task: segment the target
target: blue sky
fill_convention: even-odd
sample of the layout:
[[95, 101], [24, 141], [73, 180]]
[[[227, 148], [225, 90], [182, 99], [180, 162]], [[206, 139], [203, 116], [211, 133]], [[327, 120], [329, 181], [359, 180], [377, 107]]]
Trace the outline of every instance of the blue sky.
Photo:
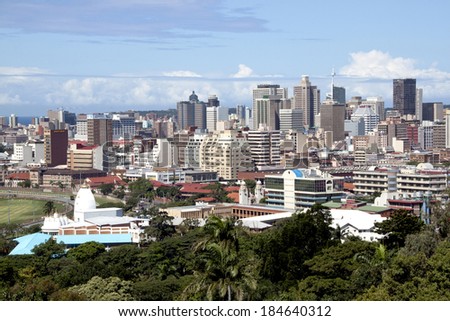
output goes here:
[[185, 100], [193, 89], [203, 101], [210, 95], [217, 94], [223, 106], [233, 107], [238, 104], [251, 105], [251, 89], [260, 83], [275, 83], [288, 88], [290, 94], [302, 75], [309, 75], [313, 83], [321, 89], [323, 99], [328, 91], [332, 67], [336, 72], [335, 84], [347, 88], [347, 96], [383, 96], [388, 108], [392, 103], [392, 78], [417, 78], [417, 85], [424, 89], [424, 100], [450, 103], [450, 21], [447, 17], [450, 7], [447, 1], [409, 1], [297, 0], [261, 1], [213, 0], [39, 0], [0, 0], [0, 114], [43, 115], [48, 109], [60, 107], [75, 113], [132, 109], [141, 110], [176, 108], [176, 101]]

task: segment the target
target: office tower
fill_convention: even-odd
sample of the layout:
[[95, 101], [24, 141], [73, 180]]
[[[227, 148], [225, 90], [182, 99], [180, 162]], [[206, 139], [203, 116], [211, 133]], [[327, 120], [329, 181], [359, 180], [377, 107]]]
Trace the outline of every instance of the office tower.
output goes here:
[[280, 85], [274, 84], [261, 84], [256, 86], [258, 87], [252, 91], [253, 103], [253, 110], [255, 106], [255, 101], [256, 99], [267, 98], [270, 96], [278, 96], [281, 98], [287, 99], [288, 97], [288, 92], [287, 88], [280, 88]]
[[60, 165], [66, 165], [67, 161], [68, 134], [68, 130], [58, 130], [44, 129], [44, 155], [45, 161], [48, 167], [54, 167]]
[[153, 129], [155, 130], [157, 138], [172, 138], [174, 134], [174, 122], [170, 119], [160, 119], [153, 122]]
[[112, 122], [113, 140], [117, 140], [121, 138], [127, 140], [131, 140], [136, 134], [136, 125], [134, 116], [130, 116], [129, 114], [114, 114], [112, 117]]
[[101, 146], [97, 146], [85, 145], [79, 142], [69, 144], [67, 152], [67, 168], [73, 170], [79, 170], [94, 169], [103, 170], [103, 151]]
[[200, 151], [199, 155], [200, 159], [200, 169], [208, 171], [216, 171], [220, 177], [226, 180], [236, 180], [239, 171], [253, 171], [254, 167], [251, 156], [249, 146], [242, 133], [230, 130], [226, 130], [210, 134], [204, 138], [200, 146]]
[[280, 130], [284, 132], [288, 132], [290, 130], [295, 130], [301, 132], [305, 131], [302, 123], [303, 115], [303, 111], [300, 109], [282, 109], [279, 111], [280, 119]]
[[280, 131], [276, 130], [270, 130], [267, 128], [262, 127], [257, 130], [249, 131], [248, 133], [247, 140], [250, 147], [251, 156], [253, 160], [255, 165], [259, 168], [266, 166], [279, 166], [281, 158], [280, 153]]
[[18, 118], [15, 114], [11, 114], [9, 118], [9, 127], [12, 128], [16, 128], [18, 125]]
[[370, 106], [375, 113], [379, 116], [379, 121], [385, 120], [385, 105], [384, 101], [382, 97], [367, 97], [366, 99], [361, 101], [359, 105]]
[[430, 103], [422, 103], [422, 120], [427, 121], [443, 121], [444, 116], [443, 107], [443, 103], [439, 102], [432, 102]]
[[445, 124], [441, 122], [435, 122], [433, 126], [433, 143], [432, 145], [433, 149], [444, 149], [446, 145], [445, 130]]
[[373, 131], [377, 126], [380, 120], [380, 116], [372, 109], [371, 105], [361, 104], [355, 111], [351, 117], [351, 120], [356, 122], [360, 120], [361, 119], [363, 119], [364, 125], [364, 135], [368, 135], [369, 132]]
[[0, 116], [0, 130], [4, 125], [4, 127], [8, 126], [9, 122], [8, 124], [8, 120], [6, 116]]
[[294, 86], [293, 109], [300, 108], [303, 112], [303, 124], [307, 129], [315, 127], [315, 115], [319, 114], [320, 102], [320, 91], [316, 86], [312, 86], [309, 80], [309, 76], [303, 75], [299, 86]]
[[199, 101], [198, 97], [195, 93], [195, 90], [189, 97], [189, 101], [181, 101], [177, 103], [177, 118], [178, 130], [186, 129], [190, 127], [196, 127], [200, 129], [206, 129], [206, 108], [207, 104], [201, 101]]
[[422, 105], [423, 101], [423, 89], [421, 88], [417, 88], [416, 91], [416, 119], [420, 121], [424, 120], [423, 119]]
[[346, 103], [346, 91], [344, 87], [338, 87], [333, 85], [332, 87], [333, 91], [332, 99], [338, 103], [339, 104], [345, 105]]
[[79, 114], [77, 115], [76, 126], [76, 133], [74, 138], [77, 140], [87, 141], [88, 139], [88, 132], [87, 119], [87, 115], [85, 114]]
[[237, 118], [242, 126], [246, 125], [245, 124], [246, 118], [246, 106], [244, 105], [238, 105], [236, 108], [236, 112]]
[[108, 115], [96, 114], [87, 115], [87, 117], [88, 145], [103, 145], [107, 143], [112, 143], [113, 139], [112, 120]]
[[206, 108], [206, 127], [209, 132], [213, 132], [216, 130], [217, 126], [218, 117], [217, 112], [217, 107], [213, 106]]
[[289, 100], [282, 98], [277, 95], [272, 95], [267, 97], [262, 98], [258, 98], [254, 100], [253, 116], [253, 129], [257, 129], [261, 126], [267, 127], [271, 130], [280, 130], [280, 111], [289, 104]]
[[214, 107], [220, 106], [220, 102], [217, 96], [215, 95], [210, 95], [208, 98], [208, 100], [207, 107], [211, 107], [216, 106]]
[[184, 155], [185, 167], [190, 168], [200, 168], [200, 147], [203, 140], [209, 135], [205, 131], [197, 129], [191, 137], [190, 135], [186, 146], [184, 150]]
[[398, 110], [401, 115], [416, 115], [416, 79], [393, 79], [393, 109]]
[[249, 128], [249, 129], [253, 129], [253, 109], [248, 107], [245, 110], [245, 126]]
[[446, 109], [445, 112], [444, 116], [445, 122], [445, 140], [446, 148], [450, 148], [450, 109]]
[[333, 141], [339, 141], [344, 140], [345, 136], [344, 126], [345, 116], [345, 105], [337, 103], [331, 100], [327, 100], [320, 106], [320, 126], [325, 132], [329, 131], [333, 133]]

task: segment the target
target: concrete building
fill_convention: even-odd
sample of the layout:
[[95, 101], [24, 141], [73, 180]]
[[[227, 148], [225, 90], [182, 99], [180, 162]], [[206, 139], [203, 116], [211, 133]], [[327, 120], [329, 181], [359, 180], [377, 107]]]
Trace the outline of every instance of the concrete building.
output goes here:
[[[196, 130], [193, 135], [189, 137], [188, 141], [184, 150], [184, 163], [186, 168], [193, 168], [197, 169], [200, 168], [200, 146], [204, 139], [208, 136], [207, 132], [200, 130]], [[214, 106], [209, 108], [215, 108]]]
[[239, 171], [253, 171], [255, 167], [252, 161], [249, 145], [240, 131], [226, 130], [225, 131], [217, 132], [211, 134], [204, 138], [204, 139], [200, 146], [200, 169], [208, 171], [217, 171], [220, 177], [226, 180], [236, 180]]
[[351, 121], [357, 122], [361, 119], [363, 120], [364, 124], [364, 135], [366, 135], [374, 129], [376, 128], [380, 120], [380, 116], [374, 111], [371, 105], [369, 105], [361, 104], [355, 111], [351, 117]]
[[121, 139], [130, 140], [136, 135], [136, 127], [135, 120], [134, 116], [130, 116], [129, 114], [113, 114], [112, 117], [112, 139], [115, 140]]
[[280, 125], [280, 131], [284, 132], [288, 132], [290, 130], [295, 130], [300, 132], [304, 132], [304, 127], [302, 122], [303, 118], [303, 110], [299, 108], [295, 109], [280, 109], [279, 111]]
[[323, 131], [332, 133], [332, 141], [339, 141], [344, 140], [345, 136], [344, 126], [345, 116], [345, 105], [339, 104], [331, 100], [326, 100], [320, 107], [320, 127]]
[[66, 165], [67, 161], [68, 134], [68, 130], [55, 130], [45, 129], [44, 134], [44, 154], [45, 162], [48, 167], [54, 167], [60, 165]]
[[317, 87], [312, 85], [307, 75], [303, 75], [299, 86], [294, 86], [294, 90], [293, 103], [292, 109], [300, 108], [303, 112], [303, 123], [304, 127], [308, 129], [316, 126], [315, 117], [319, 112], [320, 106], [320, 91]]
[[443, 121], [444, 117], [443, 108], [443, 103], [441, 102], [432, 102], [428, 103], [423, 103], [422, 106], [422, 120], [425, 121], [432, 121], [434, 122]]
[[416, 79], [393, 79], [393, 109], [399, 111], [400, 115], [416, 115]]
[[345, 195], [343, 188], [344, 178], [333, 177], [328, 173], [315, 169], [295, 169], [293, 170], [286, 170], [282, 175], [266, 175], [265, 180], [265, 189], [266, 203], [271, 206], [281, 207], [289, 209], [294, 209], [310, 207], [317, 203], [322, 203], [330, 201], [340, 201]]
[[113, 138], [112, 120], [109, 115], [101, 114], [88, 114], [87, 117], [87, 124], [88, 144], [100, 146], [106, 144], [112, 144]]
[[250, 148], [251, 156], [254, 162], [255, 166], [260, 169], [269, 166], [279, 166], [281, 157], [280, 154], [280, 138], [281, 134], [280, 131], [274, 130], [270, 130], [261, 126], [258, 130], [248, 131], [247, 136], [247, 140]]
[[101, 146], [90, 145], [84, 144], [80, 142], [74, 142], [69, 144], [67, 151], [67, 168], [73, 170], [95, 169], [99, 170], [103, 170], [103, 150]]

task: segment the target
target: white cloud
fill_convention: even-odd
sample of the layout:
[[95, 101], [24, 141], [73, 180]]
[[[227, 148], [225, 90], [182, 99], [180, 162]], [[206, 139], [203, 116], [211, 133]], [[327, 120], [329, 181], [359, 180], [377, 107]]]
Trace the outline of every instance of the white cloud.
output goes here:
[[244, 78], [251, 77], [253, 74], [253, 70], [249, 67], [243, 64], [239, 64], [238, 68], [239, 68], [238, 72], [232, 75], [232, 78]]
[[15, 105], [24, 104], [26, 103], [22, 101], [19, 95], [16, 94], [12, 96], [8, 94], [4, 93], [0, 93], [0, 105]]
[[38, 68], [34, 67], [16, 67], [4, 66], [0, 66], [0, 75], [5, 76], [27, 76], [36, 75], [49, 74], [49, 72], [43, 69]]
[[341, 75], [351, 77], [374, 78], [388, 79], [403, 78], [443, 79], [450, 79], [450, 73], [438, 70], [435, 66], [431, 66], [430, 68], [422, 69], [416, 67], [416, 62], [414, 59], [401, 57], [393, 57], [388, 53], [376, 50], [374, 50], [367, 52], [355, 52], [350, 54], [351, 59], [349, 64], [341, 68], [340, 73]]
[[202, 76], [196, 73], [191, 71], [180, 70], [178, 71], [163, 72], [163, 76], [172, 77], [181, 77], [179, 78], [188, 77], [186, 78], [192, 77], [197, 78]]

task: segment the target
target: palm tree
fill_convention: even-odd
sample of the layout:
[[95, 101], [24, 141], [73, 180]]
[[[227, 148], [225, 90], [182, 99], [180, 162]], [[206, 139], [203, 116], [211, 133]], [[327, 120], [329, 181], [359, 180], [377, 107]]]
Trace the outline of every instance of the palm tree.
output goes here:
[[194, 272], [194, 280], [186, 287], [181, 296], [183, 299], [194, 298], [200, 294], [203, 293], [208, 300], [222, 299], [233, 300], [231, 299], [243, 300], [247, 291], [256, 288], [256, 272], [255, 264], [249, 264], [253, 257], [240, 251], [238, 235], [243, 231], [241, 227], [236, 225], [236, 220], [231, 218], [224, 219], [214, 216], [207, 219], [204, 229], [207, 234], [205, 238], [196, 244], [194, 248], [197, 253], [202, 254], [203, 261], [199, 269]]
[[49, 215], [53, 213], [56, 209], [55, 205], [53, 201], [48, 201], [44, 204], [44, 208], [43, 211], [45, 215]]

